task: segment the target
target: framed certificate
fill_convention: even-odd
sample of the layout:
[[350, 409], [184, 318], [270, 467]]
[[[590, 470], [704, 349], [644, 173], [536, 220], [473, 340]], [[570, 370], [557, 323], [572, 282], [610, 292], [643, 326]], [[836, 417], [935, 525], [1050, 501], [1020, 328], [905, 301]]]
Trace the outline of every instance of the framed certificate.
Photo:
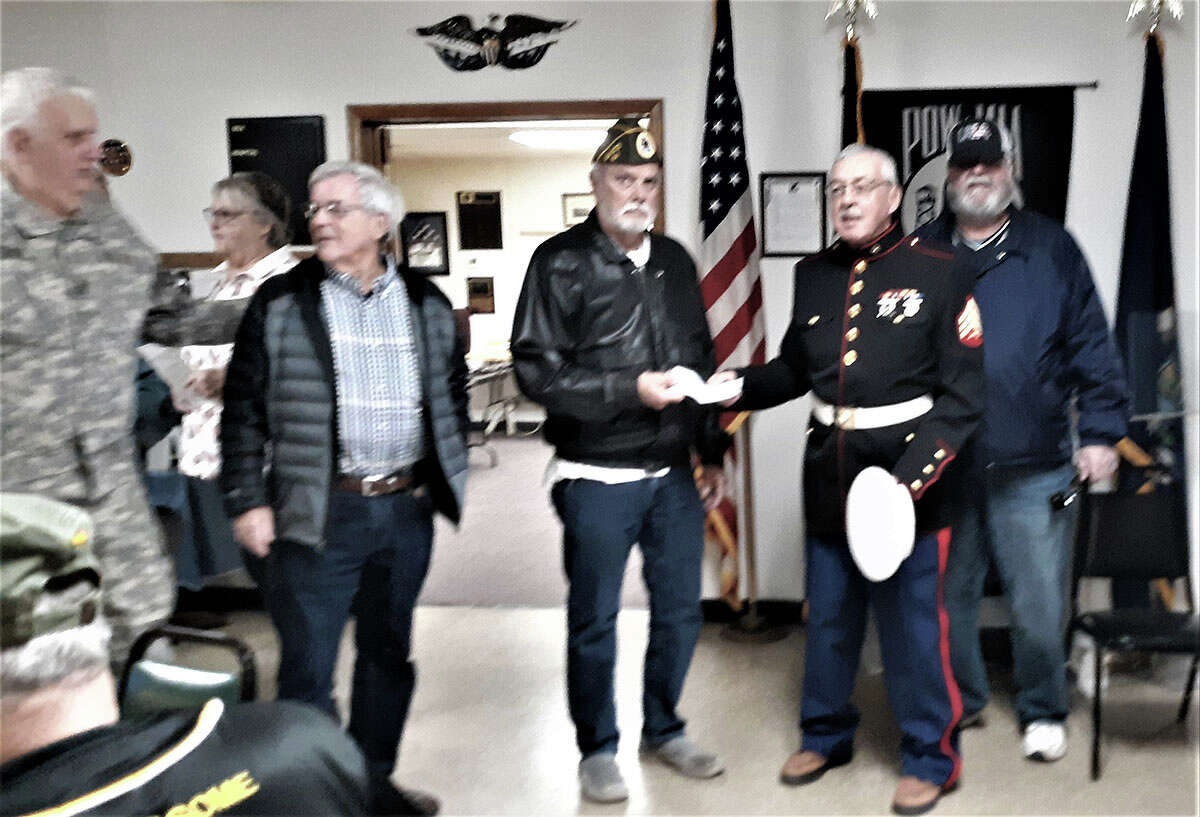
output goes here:
[[594, 194], [590, 193], [568, 193], [562, 194], [563, 219], [564, 227], [569, 227], [584, 222], [595, 205]]
[[447, 216], [444, 212], [411, 212], [406, 215], [400, 226], [402, 257], [408, 267], [414, 271], [426, 275], [449, 275], [449, 263], [447, 247]]
[[780, 257], [809, 255], [824, 250], [826, 243], [826, 205], [825, 192], [826, 174], [822, 172], [797, 172], [793, 173], [760, 173], [760, 197], [762, 212], [762, 255]]

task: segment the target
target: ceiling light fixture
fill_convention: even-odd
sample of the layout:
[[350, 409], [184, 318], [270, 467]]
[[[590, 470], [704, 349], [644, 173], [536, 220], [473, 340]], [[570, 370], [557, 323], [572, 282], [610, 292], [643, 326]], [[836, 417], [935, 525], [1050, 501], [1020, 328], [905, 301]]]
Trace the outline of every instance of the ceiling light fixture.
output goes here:
[[606, 137], [606, 130], [519, 130], [510, 134], [508, 138], [512, 141], [535, 149], [548, 150], [561, 150], [589, 152], [595, 149]]

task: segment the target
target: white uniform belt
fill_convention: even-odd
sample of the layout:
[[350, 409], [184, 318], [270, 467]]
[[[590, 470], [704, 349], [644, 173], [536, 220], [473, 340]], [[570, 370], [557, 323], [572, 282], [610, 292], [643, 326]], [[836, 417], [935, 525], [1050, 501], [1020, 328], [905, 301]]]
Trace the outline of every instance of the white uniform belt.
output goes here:
[[895, 404], [868, 407], [834, 406], [812, 394], [812, 416], [823, 425], [834, 425], [843, 430], [879, 428], [893, 425], [917, 418], [929, 411], [933, 405], [933, 397], [927, 394]]

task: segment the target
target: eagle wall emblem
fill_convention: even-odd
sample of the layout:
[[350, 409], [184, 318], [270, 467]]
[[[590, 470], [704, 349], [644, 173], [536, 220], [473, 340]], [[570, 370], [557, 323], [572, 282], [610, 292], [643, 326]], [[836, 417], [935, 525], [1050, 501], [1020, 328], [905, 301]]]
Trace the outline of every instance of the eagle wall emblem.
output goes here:
[[433, 25], [414, 29], [413, 33], [424, 40], [447, 66], [457, 71], [473, 71], [497, 64], [510, 69], [526, 69], [538, 63], [551, 45], [558, 41], [560, 32], [574, 26], [578, 21], [555, 21], [519, 14], [505, 15], [502, 25], [500, 15], [489, 15], [486, 25], [476, 30], [469, 15], [454, 15]]

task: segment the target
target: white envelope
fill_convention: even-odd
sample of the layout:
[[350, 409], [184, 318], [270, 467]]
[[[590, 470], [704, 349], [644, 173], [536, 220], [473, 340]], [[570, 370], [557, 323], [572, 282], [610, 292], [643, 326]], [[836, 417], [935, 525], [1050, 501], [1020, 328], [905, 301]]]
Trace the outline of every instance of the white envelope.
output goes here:
[[915, 509], [909, 490], [898, 483], [889, 472], [877, 465], [865, 469], [855, 478], [848, 492], [846, 506], [846, 530], [851, 555], [862, 574], [871, 581], [879, 582], [891, 577], [905, 558], [912, 552], [915, 536]]
[[683, 366], [676, 366], [668, 371], [676, 381], [669, 391], [692, 399], [701, 404], [708, 404], [728, 401], [741, 395], [743, 379], [739, 378], [709, 385], [695, 371]]

